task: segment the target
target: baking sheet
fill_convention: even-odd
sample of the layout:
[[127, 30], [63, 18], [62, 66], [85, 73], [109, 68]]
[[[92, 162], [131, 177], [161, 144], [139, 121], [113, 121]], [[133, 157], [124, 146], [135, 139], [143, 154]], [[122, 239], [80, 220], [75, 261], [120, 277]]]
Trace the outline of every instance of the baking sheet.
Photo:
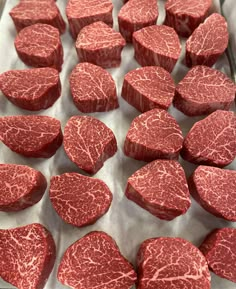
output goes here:
[[[6, 213], [0, 212], [0, 229], [11, 228], [37, 222], [44, 224], [51, 231], [57, 246], [57, 260], [53, 271], [44, 289], [62, 289], [67, 287], [61, 285], [56, 279], [56, 274], [61, 256], [68, 246], [92, 230], [103, 230], [112, 236], [116, 241], [123, 255], [134, 264], [137, 251], [141, 242], [147, 238], [163, 236], [183, 237], [198, 246], [207, 234], [216, 227], [236, 227], [236, 224], [219, 219], [209, 214], [192, 200], [192, 206], [186, 214], [169, 222], [160, 220], [127, 199], [124, 195], [126, 183], [129, 176], [146, 163], [123, 156], [122, 149], [125, 137], [131, 122], [139, 113], [139, 112], [125, 102], [120, 96], [121, 87], [125, 73], [139, 66], [134, 59], [132, 45], [127, 45], [124, 49], [122, 55], [122, 62], [119, 68], [109, 70], [117, 84], [120, 108], [116, 110], [104, 113], [89, 114], [98, 118], [114, 131], [119, 148], [115, 156], [106, 161], [103, 168], [94, 176], [106, 182], [113, 194], [113, 201], [109, 212], [93, 225], [80, 229], [64, 223], [55, 212], [51, 205], [47, 191], [41, 201], [34, 206], [18, 213]], [[73, 40], [69, 34], [67, 24], [67, 32], [61, 37], [64, 49], [64, 62], [63, 69], [60, 75], [62, 84], [62, 94], [60, 98], [51, 108], [38, 112], [37, 114], [48, 115], [60, 119], [63, 129], [68, 119], [73, 115], [81, 114], [74, 106], [69, 90], [68, 76], [73, 68], [78, 62]], [[0, 148], [0, 161], [6, 163], [12, 163], [28, 165], [43, 172], [49, 182], [51, 176], [68, 172], [81, 172], [66, 156], [62, 147], [57, 152], [51, 159], [31, 159], [18, 155], [11, 151], [1, 143]], [[14, 39], [17, 33], [8, 13], [19, 1], [15, 0], [7, 0], [0, 21], [0, 73], [12, 69], [22, 69], [27, 68], [17, 56], [14, 46]], [[224, 11], [229, 23], [229, 28], [232, 39], [234, 54], [236, 54], [236, 0], [227, 0], [224, 6]], [[9, 102], [0, 92], [0, 115], [35, 114], [18, 108]], [[191, 127], [200, 117], [188, 118], [171, 106], [169, 112], [177, 119], [185, 135]], [[236, 289], [236, 284], [220, 278], [212, 273], [212, 289]], [[186, 74], [187, 70], [183, 63], [183, 53], [173, 73], [176, 83]], [[220, 58], [215, 67], [230, 75], [229, 66], [225, 55]], [[113, 0], [115, 8], [114, 13], [115, 26], [117, 30], [117, 13], [122, 5], [122, 0]], [[190, 175], [196, 166], [188, 163], [180, 159], [181, 164], [183, 165], [187, 175]], [[57, 4], [65, 20], [65, 8], [67, 0], [58, 0]], [[163, 22], [165, 15], [163, 8], [164, 1], [159, 0], [160, 12], [158, 24]], [[12, 288], [12, 286], [0, 280], [0, 289], [7, 288]], [[236, 160], [227, 168], [236, 169]], [[219, 9], [219, 2], [215, 1], [214, 9]], [[184, 54], [184, 41], [182, 41], [183, 47]], [[235, 106], [231, 109], [236, 111]], [[1, 5], [4, 0], [0, 0]]]

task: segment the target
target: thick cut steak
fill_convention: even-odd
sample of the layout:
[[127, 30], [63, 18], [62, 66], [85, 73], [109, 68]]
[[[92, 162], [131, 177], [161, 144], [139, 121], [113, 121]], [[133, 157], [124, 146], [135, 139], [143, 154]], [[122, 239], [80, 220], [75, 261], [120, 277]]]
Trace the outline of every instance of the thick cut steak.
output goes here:
[[181, 46], [180, 41], [177, 34], [173, 28], [163, 25], [154, 25], [152, 26], [145, 27], [133, 33], [133, 42], [135, 53], [135, 57], [138, 62], [141, 66], [150, 66], [154, 65], [161, 66], [171, 73], [180, 55], [181, 50]]
[[132, 38], [133, 32], [138, 30], [144, 27], [152, 25], [155, 25], [158, 17], [158, 10], [157, 1], [155, 0], [131, 0], [123, 6], [120, 11], [118, 15], [119, 30], [127, 42], [132, 42]]
[[55, 154], [58, 148], [61, 146], [63, 137], [62, 135], [60, 121], [54, 118], [46, 116], [38, 115], [19, 115], [17, 116], [8, 116], [0, 118], [0, 140], [13, 151], [27, 157], [44, 158], [48, 158]]
[[183, 147], [181, 152], [181, 156], [186, 160], [193, 163], [197, 164], [210, 165], [216, 166], [223, 167], [231, 163], [235, 159], [236, 155], [236, 115], [232, 112], [217, 110], [202, 120], [195, 123], [188, 133], [184, 140]]
[[79, 110], [85, 113], [98, 112], [102, 112], [111, 110], [116, 108], [119, 106], [117, 96], [115, 83], [111, 75], [104, 69], [100, 67], [90, 63], [79, 63], [73, 70], [70, 76], [70, 87], [74, 103]]
[[182, 289], [211, 289], [210, 280], [210, 274], [207, 263], [205, 258], [198, 248], [186, 240], [178, 238], [159, 237], [161, 238], [156, 238], [148, 239], [141, 244], [137, 257], [138, 273], [139, 278], [138, 281], [137, 289], [158, 289], [156, 288], [165, 289], [175, 288]]
[[19, 57], [25, 64], [30, 66], [37, 67], [51, 67], [55, 68], [60, 71], [63, 61], [63, 49], [60, 38], [60, 34], [58, 29], [50, 25], [46, 24], [35, 24], [25, 28], [20, 31], [15, 40], [15, 47]]
[[175, 91], [175, 84], [169, 72], [160, 67], [154, 66], [146, 66], [148, 67], [138, 68], [129, 72], [125, 76], [121, 94], [124, 99], [131, 105], [135, 107], [138, 111], [145, 112], [155, 108], [168, 109], [171, 104], [174, 97]]
[[45, 109], [53, 105], [56, 100], [60, 97], [61, 91], [61, 84], [58, 71], [55, 69], [47, 67], [48, 68], [40, 68], [21, 70], [11, 70], [4, 73], [0, 75], [0, 89], [3, 93], [8, 99], [10, 101], [17, 106], [24, 109], [34, 111]]
[[236, 282], [236, 265], [235, 267], [236, 261], [236, 228], [223, 228], [221, 229], [217, 229], [211, 232], [204, 241], [200, 247], [200, 249], [205, 256], [209, 267], [214, 273], [220, 277], [225, 278], [233, 282]]
[[43, 289], [46, 282], [53, 268], [56, 257], [56, 250], [53, 238], [50, 232], [43, 226], [35, 223], [22, 227], [6, 230], [0, 230], [0, 277], [7, 282], [20, 289]]
[[234, 101], [236, 91], [236, 87], [234, 83], [223, 73], [217, 70], [205, 66], [196, 66], [191, 69], [180, 83], [177, 85], [175, 95], [174, 102], [174, 106], [185, 114], [189, 116], [194, 116], [208, 114], [218, 109], [228, 110]]
[[167, 112], [164, 110], [157, 109], [153, 109], [140, 115], [133, 120], [130, 127], [125, 139], [124, 148], [124, 153], [128, 156], [138, 160], [151, 161], [159, 158], [164, 159], [177, 159], [183, 143], [183, 138], [181, 130], [175, 119]]
[[197, 202], [206, 210], [210, 213], [218, 217], [231, 221], [236, 221], [236, 171], [230, 170], [224, 170], [219, 168], [207, 166], [199, 166], [192, 175], [189, 180], [189, 186], [190, 192]]
[[66, 8], [66, 12], [72, 37], [75, 39], [82, 28], [88, 25], [98, 21], [102, 21], [111, 27], [113, 26], [113, 20], [112, 15], [113, 5], [111, 0], [69, 0]]
[[89, 177], [76, 173], [66, 173], [59, 176], [55, 176], [51, 178], [50, 188], [49, 195], [53, 206], [60, 217], [66, 222], [75, 226], [80, 227], [92, 224], [94, 223], [102, 216], [107, 212], [111, 204], [112, 200], [112, 194], [106, 184], [101, 180]]
[[121, 34], [113, 29], [103, 22], [99, 21], [89, 25], [83, 28], [78, 35], [76, 42], [76, 48], [77, 52], [80, 62], [89, 62], [100, 66], [104, 68], [108, 68], [115, 67], [119, 66], [121, 61], [121, 54], [122, 50], [126, 43], [124, 39]]
[[165, 25], [173, 27], [178, 34], [183, 37], [189, 37], [198, 26], [207, 16], [209, 12], [212, 2], [212, 0], [183, 0], [185, 1], [179, 0], [167, 0], [165, 5], [166, 11]]
[[74, 162], [78, 167], [87, 172], [91, 174], [96, 173], [103, 165], [106, 160], [111, 157], [116, 153], [117, 149], [117, 144], [115, 136], [111, 130], [104, 123], [97, 119], [93, 117], [87, 116], [74, 116], [70, 118], [65, 127], [64, 134], [64, 148], [66, 153], [72, 162]]
[[155, 160], [138, 170], [130, 177], [129, 177], [125, 193], [128, 198], [160, 219], [171, 220], [178, 216], [186, 213], [191, 204], [189, 191], [184, 171], [180, 164], [176, 161], [172, 160]]
[[131, 264], [122, 256], [116, 243], [108, 234], [101, 232], [93, 231], [80, 239], [69, 247], [66, 251], [61, 261], [58, 271], [58, 279], [63, 285], [68, 286], [73, 289], [130, 289], [134, 284], [136, 280], [136, 274]]
[[22, 165], [10, 164], [0, 164], [0, 211], [6, 211], [6, 212], [22, 210], [35, 204], [40, 201], [45, 191], [47, 186], [47, 182], [45, 178], [42, 173], [30, 167]]
[[65, 33], [66, 26], [64, 21], [57, 6], [56, 7], [55, 1], [43, 1], [22, 1], [10, 11], [10, 15], [13, 21], [18, 32], [22, 29], [28, 26], [38, 23], [42, 23], [51, 25], [58, 29], [61, 33]]
[[197, 65], [205, 65], [210, 67], [213, 66], [219, 57], [219, 56], [223, 54], [228, 45], [228, 41], [229, 37], [227, 27], [227, 23], [224, 18], [219, 13], [214, 13], [205, 20], [204, 23], [200, 24], [189, 38], [186, 43], [186, 66], [191, 67]]

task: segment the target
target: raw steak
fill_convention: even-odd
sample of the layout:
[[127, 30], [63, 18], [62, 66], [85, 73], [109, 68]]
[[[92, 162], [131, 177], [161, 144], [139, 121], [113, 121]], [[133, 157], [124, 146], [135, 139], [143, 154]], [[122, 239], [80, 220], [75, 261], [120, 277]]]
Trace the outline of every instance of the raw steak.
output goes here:
[[148, 239], [141, 244], [137, 257], [138, 273], [139, 276], [137, 289], [155, 289], [159, 288], [162, 289], [179, 288], [194, 289], [211, 289], [210, 280], [210, 274], [206, 260], [198, 248], [186, 240], [178, 238], [159, 237], [161, 238], [156, 238]]
[[121, 94], [124, 99], [131, 105], [135, 107], [138, 111], [145, 112], [155, 108], [168, 109], [172, 102], [175, 92], [175, 84], [169, 72], [160, 67], [154, 66], [146, 66], [148, 67], [138, 68], [132, 71], [128, 72], [125, 76]]
[[152, 25], [155, 25], [158, 17], [158, 12], [157, 1], [155, 0], [130, 0], [129, 2], [122, 7], [118, 15], [119, 30], [127, 42], [132, 42], [132, 36], [133, 32], [138, 30], [144, 27]]
[[184, 140], [183, 147], [181, 152], [181, 156], [186, 160], [193, 163], [198, 164], [202, 164], [223, 167], [229, 164], [233, 161], [236, 156], [236, 117], [233, 112], [229, 112], [220, 110], [217, 110], [204, 119], [199, 121], [195, 123], [188, 133]]
[[48, 158], [55, 154], [58, 148], [61, 146], [63, 137], [61, 130], [60, 121], [54, 118], [48, 116], [36, 115], [18, 115], [16, 116], [6, 116], [0, 118], [0, 140], [13, 151], [27, 157], [44, 158]]
[[134, 158], [138, 160], [147, 161], [151, 161], [159, 158], [170, 159], [177, 159], [183, 143], [183, 138], [181, 130], [175, 119], [167, 112], [164, 110], [157, 109], [153, 109], [136, 117], [132, 122], [128, 132], [126, 136], [124, 147], [124, 153], [128, 156]]
[[154, 65], [161, 66], [171, 73], [180, 55], [181, 50], [181, 46], [180, 41], [176, 33], [173, 28], [163, 25], [152, 25], [154, 26], [149, 26], [142, 29], [133, 33], [133, 42], [135, 53], [135, 57], [138, 62], [141, 66], [150, 66]]
[[177, 85], [175, 95], [174, 102], [174, 106], [185, 114], [189, 116], [194, 116], [208, 114], [218, 109], [229, 110], [234, 101], [236, 91], [236, 87], [234, 83], [223, 73], [217, 70], [210, 68], [206, 66], [195, 66], [190, 70], [181, 82]]
[[200, 247], [200, 249], [205, 256], [209, 267], [214, 273], [220, 277], [225, 278], [233, 282], [236, 282], [236, 265], [235, 267], [236, 261], [236, 228], [223, 228], [221, 229], [217, 229], [211, 232], [204, 241]]
[[6, 230], [0, 230], [0, 277], [7, 282], [8, 282], [19, 289], [43, 289], [46, 282], [53, 268], [56, 257], [56, 250], [54, 241], [49, 231], [40, 224], [35, 223], [22, 227]]
[[178, 162], [173, 160], [156, 160], [146, 165], [137, 171], [130, 177], [129, 177], [125, 193], [128, 199], [133, 201], [140, 206], [145, 209], [158, 218], [166, 220], [172, 220], [178, 216], [186, 213], [191, 204], [190, 196], [184, 170]]
[[72, 162], [74, 162], [78, 167], [87, 172], [91, 174], [95, 173], [102, 167], [104, 162], [115, 154], [117, 150], [117, 144], [116, 139], [113, 133], [104, 123], [97, 119], [93, 117], [87, 116], [74, 116], [70, 118], [65, 127], [64, 134], [64, 148], [66, 153]]
[[195, 65], [203, 65], [210, 66], [214, 65], [217, 60], [219, 56], [223, 54], [228, 45], [228, 41], [229, 37], [227, 29], [227, 23], [224, 18], [219, 13], [214, 13], [205, 20], [204, 23], [200, 24], [189, 38], [186, 43], [186, 64], [189, 68]]
[[198, 26], [208, 15], [212, 2], [212, 0], [184, 0], [186, 1], [180, 0], [167, 0], [165, 5], [166, 13], [165, 25], [173, 27], [178, 34], [183, 37], [189, 37]]
[[102, 21], [111, 27], [113, 26], [113, 20], [112, 15], [113, 5], [111, 0], [69, 0], [66, 8], [66, 12], [70, 28], [71, 35], [75, 39], [82, 28], [88, 25], [98, 21]]
[[100, 66], [106, 68], [116, 67], [120, 65], [121, 59], [121, 52], [126, 43], [124, 39], [119, 32], [117, 32], [103, 22], [99, 21], [89, 25], [83, 28], [78, 35], [76, 43], [76, 48], [77, 52], [80, 62], [89, 62]]
[[197, 202], [206, 210], [210, 213], [218, 217], [231, 221], [236, 221], [236, 171], [230, 170], [224, 170], [219, 168], [204, 166], [199, 166], [192, 175], [189, 180], [189, 188], [191, 193]]
[[60, 97], [61, 91], [61, 84], [58, 71], [55, 69], [47, 67], [48, 68], [40, 68], [21, 70], [11, 70], [4, 73], [0, 75], [0, 88], [9, 101], [21, 108], [29, 110], [34, 111], [45, 109], [53, 105], [56, 100]]
[[65, 33], [66, 26], [64, 21], [57, 6], [56, 7], [55, 1], [43, 1], [22, 1], [10, 11], [10, 15], [13, 21], [18, 32], [22, 29], [28, 26], [38, 23], [42, 23], [51, 25], [58, 29], [61, 33]]
[[119, 106], [117, 96], [116, 90], [116, 86], [114, 81], [110, 74], [104, 69], [100, 67], [90, 63], [79, 63], [73, 70], [70, 76], [70, 87], [74, 103], [79, 110], [85, 113], [98, 112], [102, 112], [111, 110], [116, 108]]
[[59, 30], [54, 27], [50, 25], [44, 24], [35, 24], [21, 30], [17, 36], [15, 40], [15, 47], [19, 57], [25, 64], [30, 66], [37, 67], [51, 67], [55, 68], [60, 71], [63, 61], [63, 48], [61, 43]]
[[0, 189], [1, 187], [0, 196], [0, 211], [6, 211], [6, 212], [22, 210], [35, 204], [40, 201], [45, 191], [47, 186], [47, 182], [45, 178], [42, 173], [34, 169], [27, 166], [12, 164], [0, 164]]
[[99, 289], [130, 289], [136, 280], [136, 274], [131, 264], [122, 256], [116, 243], [108, 234], [101, 232], [93, 231], [83, 237], [69, 247], [66, 251], [63, 257], [58, 270], [58, 280], [64, 285], [74, 289], [90, 289], [94, 288]]
[[107, 212], [111, 204], [112, 200], [112, 194], [106, 184], [102, 181], [98, 179], [94, 179], [77, 173], [66, 173], [59, 176], [55, 176], [51, 178], [50, 189], [49, 193], [50, 199], [56, 211], [61, 218], [66, 222], [75, 226], [80, 227], [92, 224], [94, 223], [102, 216]]

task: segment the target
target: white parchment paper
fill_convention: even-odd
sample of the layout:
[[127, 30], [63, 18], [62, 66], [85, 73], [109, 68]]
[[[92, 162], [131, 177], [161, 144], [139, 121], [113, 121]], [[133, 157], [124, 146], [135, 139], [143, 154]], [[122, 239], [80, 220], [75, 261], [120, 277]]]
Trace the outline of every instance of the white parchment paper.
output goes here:
[[[18, 213], [8, 213], [0, 212], [0, 228], [3, 229], [26, 225], [35, 222], [40, 222], [50, 230], [55, 240], [57, 247], [57, 260], [53, 271], [44, 289], [60, 289], [65, 288], [56, 280], [56, 272], [62, 255], [68, 246], [92, 230], [103, 230], [112, 236], [116, 241], [123, 255], [135, 265], [135, 259], [137, 251], [141, 242], [150, 237], [167, 236], [183, 237], [190, 241], [197, 246], [212, 229], [220, 227], [236, 227], [236, 224], [228, 222], [210, 215], [192, 199], [192, 205], [187, 213], [170, 222], [160, 220], [127, 199], [124, 195], [127, 180], [130, 175], [145, 164], [124, 156], [122, 149], [125, 137], [131, 122], [139, 113], [136, 109], [127, 104], [120, 96], [122, 84], [125, 73], [139, 66], [134, 59], [132, 45], [127, 45], [122, 52], [122, 62], [119, 68], [109, 70], [116, 82], [119, 98], [120, 108], [110, 112], [90, 114], [98, 118], [114, 131], [119, 148], [115, 156], [106, 161], [103, 168], [94, 176], [106, 182], [113, 194], [113, 201], [109, 212], [93, 225], [80, 229], [64, 223], [55, 212], [51, 205], [47, 191], [41, 201], [34, 206]], [[64, 50], [64, 62], [63, 69], [60, 75], [62, 84], [62, 95], [52, 107], [36, 114], [48, 115], [60, 119], [63, 129], [68, 119], [73, 115], [81, 114], [73, 104], [69, 89], [68, 77], [71, 71], [78, 61], [73, 41], [68, 31], [68, 24], [67, 31], [61, 38]], [[51, 176], [68, 172], [79, 172], [78, 168], [67, 158], [62, 146], [51, 159], [38, 159], [26, 158], [11, 151], [1, 143], [0, 148], [0, 163], [12, 163], [28, 165], [41, 171], [47, 177], [48, 185]], [[12, 69], [22, 69], [27, 68], [17, 56], [14, 46], [16, 31], [8, 12], [19, 2], [15, 0], [7, 0], [0, 21], [0, 73]], [[234, 51], [236, 55], [236, 0], [226, 0], [224, 8], [229, 24], [230, 35], [233, 37]], [[18, 108], [9, 102], [0, 92], [0, 115], [16, 115], [33, 113]], [[171, 106], [169, 112], [177, 119], [185, 135], [191, 127], [200, 117], [188, 118]], [[212, 289], [236, 289], [236, 284], [220, 278], [212, 273]], [[182, 39], [183, 49], [182, 56], [172, 74], [176, 82], [182, 79], [188, 70], [183, 63], [184, 53], [184, 43]], [[215, 67], [220, 70], [230, 75], [227, 59], [225, 55], [220, 58]], [[114, 26], [117, 30], [117, 13], [122, 5], [122, 0], [113, 0], [115, 8], [113, 13], [115, 22]], [[196, 166], [179, 159], [189, 177]], [[58, 0], [57, 5], [66, 21], [65, 10], [67, 0]], [[160, 13], [158, 24], [163, 22], [165, 15], [163, 8], [164, 1], [159, 0]], [[7, 288], [12, 288], [12, 286], [0, 280], [0, 289]], [[236, 160], [227, 168], [236, 169]], [[214, 10], [219, 6], [216, 0]], [[231, 109], [236, 111], [235, 106]]]

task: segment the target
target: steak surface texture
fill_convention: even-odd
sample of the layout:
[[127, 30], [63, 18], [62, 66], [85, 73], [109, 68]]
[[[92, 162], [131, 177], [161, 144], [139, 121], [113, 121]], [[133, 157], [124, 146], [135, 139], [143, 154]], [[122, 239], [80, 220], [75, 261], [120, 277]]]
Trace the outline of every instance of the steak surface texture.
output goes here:
[[103, 232], [93, 231], [80, 239], [69, 247], [62, 258], [58, 271], [58, 279], [62, 284], [74, 289], [131, 289], [136, 280], [136, 274], [132, 266], [121, 254], [118, 247], [113, 239], [107, 234]]
[[48, 278], [53, 268], [56, 257], [56, 247], [52, 235], [45, 227], [40, 224], [35, 223], [25, 226], [7, 230], [0, 230], [0, 277], [7, 282], [20, 289], [43, 289]]
[[112, 199], [112, 195], [109, 189], [105, 183], [101, 180], [89, 177], [76, 173], [66, 173], [61, 175], [52, 177], [51, 180], [49, 193], [50, 199], [54, 208], [60, 217], [66, 222], [75, 226], [80, 227], [92, 224], [94, 223], [102, 216], [107, 212], [111, 204]]

